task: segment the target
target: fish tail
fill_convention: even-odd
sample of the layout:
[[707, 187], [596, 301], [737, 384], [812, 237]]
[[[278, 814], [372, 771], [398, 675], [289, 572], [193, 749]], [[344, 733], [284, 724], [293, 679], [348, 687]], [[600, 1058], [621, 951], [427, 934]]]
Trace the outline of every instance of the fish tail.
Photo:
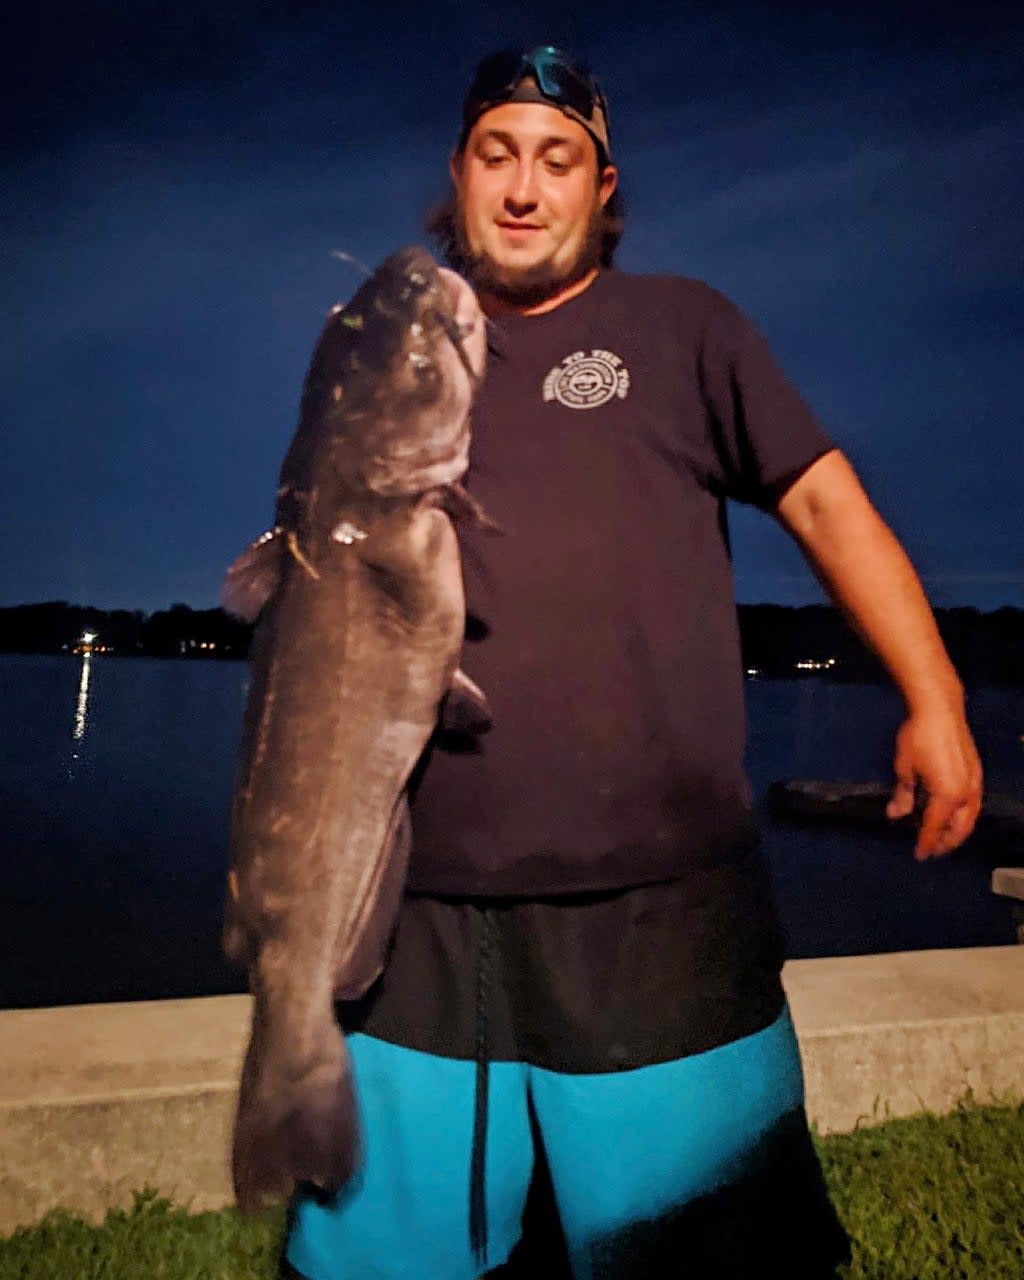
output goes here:
[[235, 1124], [232, 1159], [233, 1182], [238, 1207], [243, 1214], [258, 1211], [268, 1201], [291, 1195], [297, 1183], [309, 1183], [326, 1196], [335, 1195], [349, 1180], [359, 1160], [360, 1141], [351, 1061], [341, 1032], [332, 1016], [319, 1039], [316, 1052], [298, 1059], [285, 1051], [267, 1052], [271, 1038], [264, 1032], [258, 1012], [254, 1017], [254, 1028], [242, 1073]]

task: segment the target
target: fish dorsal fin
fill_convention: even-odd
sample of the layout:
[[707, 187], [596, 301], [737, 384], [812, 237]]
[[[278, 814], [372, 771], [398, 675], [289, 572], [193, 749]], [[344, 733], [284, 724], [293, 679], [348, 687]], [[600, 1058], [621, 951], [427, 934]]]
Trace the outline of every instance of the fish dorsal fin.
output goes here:
[[221, 603], [227, 611], [246, 621], [254, 621], [276, 590], [282, 575], [282, 559], [285, 549], [285, 530], [280, 526], [276, 526], [257, 539], [238, 556], [228, 569], [221, 590]]

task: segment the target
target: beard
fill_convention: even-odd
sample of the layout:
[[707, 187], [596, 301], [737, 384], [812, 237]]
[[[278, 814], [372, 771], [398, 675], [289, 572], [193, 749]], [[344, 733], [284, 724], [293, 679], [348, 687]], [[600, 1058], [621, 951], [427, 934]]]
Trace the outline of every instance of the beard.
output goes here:
[[571, 263], [560, 266], [549, 260], [522, 268], [499, 263], [485, 251], [474, 253], [468, 244], [462, 210], [456, 206], [454, 221], [454, 247], [460, 270], [477, 291], [489, 294], [514, 307], [532, 307], [545, 302], [582, 278], [601, 263], [605, 223], [604, 209], [599, 200], [595, 200], [579, 251]]

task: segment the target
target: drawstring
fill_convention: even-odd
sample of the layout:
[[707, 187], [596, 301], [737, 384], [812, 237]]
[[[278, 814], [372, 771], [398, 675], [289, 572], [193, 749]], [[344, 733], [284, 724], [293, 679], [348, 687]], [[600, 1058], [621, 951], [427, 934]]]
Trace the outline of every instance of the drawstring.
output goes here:
[[482, 920], [477, 978], [476, 1038], [475, 1047], [475, 1096], [470, 1179], [469, 1229], [471, 1246], [479, 1264], [485, 1267], [487, 1254], [486, 1190], [485, 1179], [488, 1108], [488, 1037], [487, 1010], [490, 978], [489, 969], [489, 955], [493, 915], [485, 906], [482, 910]]

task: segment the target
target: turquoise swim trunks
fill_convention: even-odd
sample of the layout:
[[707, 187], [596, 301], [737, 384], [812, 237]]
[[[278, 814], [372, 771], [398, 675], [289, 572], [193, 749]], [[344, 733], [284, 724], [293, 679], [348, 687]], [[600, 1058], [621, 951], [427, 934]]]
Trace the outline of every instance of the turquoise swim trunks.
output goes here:
[[331, 1200], [303, 1191], [292, 1204], [283, 1273], [317, 1280], [474, 1280], [483, 1275], [621, 1280], [683, 1276], [701, 1280], [825, 1280], [848, 1255], [848, 1243], [827, 1196], [804, 1116], [800, 1056], [779, 979], [782, 952], [761, 876], [733, 866], [699, 889], [676, 882], [538, 901], [407, 898], [384, 976], [364, 1000], [338, 1007], [352, 1053], [364, 1141], [364, 1162], [351, 1184]]

